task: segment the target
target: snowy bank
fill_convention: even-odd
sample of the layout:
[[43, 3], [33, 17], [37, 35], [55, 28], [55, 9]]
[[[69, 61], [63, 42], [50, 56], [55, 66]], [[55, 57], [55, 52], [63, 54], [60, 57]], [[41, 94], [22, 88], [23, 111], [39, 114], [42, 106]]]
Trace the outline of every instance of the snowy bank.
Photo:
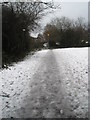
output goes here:
[[27, 57], [24, 61], [16, 63], [12, 66], [11, 65], [8, 69], [4, 69], [0, 71], [0, 78], [2, 81], [2, 94], [0, 91], [0, 99], [2, 96], [2, 117], [8, 118], [8, 117], [12, 116], [13, 111], [17, 110], [18, 109], [24, 105], [23, 102], [22, 102], [25, 97], [28, 96], [28, 95], [30, 91], [30, 85], [29, 87], [31, 80], [32, 76], [33, 76], [38, 68], [42, 61], [41, 61], [43, 57], [44, 57], [47, 52], [47, 50], [43, 50], [38, 52], [36, 52], [32, 57], [31, 55], [27, 56]]
[[55, 54], [57, 61], [59, 71], [60, 69], [60, 74], [62, 77], [62, 84], [65, 89], [68, 98], [72, 104], [72, 108], [74, 108], [74, 111], [77, 117], [82, 117], [80, 118], [88, 116], [88, 48], [69, 48], [67, 49], [60, 49], [54, 50], [54, 54]]

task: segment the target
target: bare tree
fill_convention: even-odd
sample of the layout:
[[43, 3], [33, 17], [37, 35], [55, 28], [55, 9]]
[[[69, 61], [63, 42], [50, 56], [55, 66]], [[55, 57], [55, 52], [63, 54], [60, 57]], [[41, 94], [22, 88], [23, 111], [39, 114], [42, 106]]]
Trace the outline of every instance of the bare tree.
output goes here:
[[[66, 17], [62, 17], [60, 18], [56, 18], [49, 23], [51, 24], [49, 24], [45, 27], [45, 31], [44, 34], [50, 33], [49, 39], [50, 38], [53, 40], [50, 42], [54, 41], [59, 42], [60, 47], [69, 47], [84, 46], [88, 46], [88, 31], [87, 26], [84, 20], [85, 19], [81, 17], [79, 18], [75, 21]], [[48, 37], [44, 37], [47, 39], [48, 39]], [[52, 38], [50, 37], [53, 36]]]
[[[11, 56], [16, 56], [12, 58], [14, 58], [18, 56], [24, 56], [23, 54], [27, 53], [26, 52], [31, 50], [33, 45], [32, 45], [31, 41], [32, 41], [30, 36], [30, 32], [34, 30], [38, 26], [38, 22], [42, 17], [42, 16], [46, 14], [46, 13], [49, 8], [52, 9], [56, 9], [56, 8], [52, 2], [45, 2], [32, 0], [29, 2], [3, 2], [2, 5], [2, 21], [3, 29], [2, 27], [3, 44], [3, 55], [7, 54]], [[34, 45], [34, 42], [33, 43]]]

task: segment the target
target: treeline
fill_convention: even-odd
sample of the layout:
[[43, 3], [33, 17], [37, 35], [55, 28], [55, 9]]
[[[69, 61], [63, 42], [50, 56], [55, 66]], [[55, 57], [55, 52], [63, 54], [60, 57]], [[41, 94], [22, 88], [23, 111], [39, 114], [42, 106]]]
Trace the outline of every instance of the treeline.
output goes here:
[[8, 63], [12, 61], [15, 61], [22, 58], [30, 51], [34, 49], [35, 49], [35, 45], [32, 44], [35, 44], [35, 40], [34, 42], [31, 36], [30, 38], [30, 35], [31, 31], [32, 31], [38, 27], [38, 19], [39, 21], [44, 14], [45, 14], [45, 10], [46, 10], [53, 7], [54, 9], [54, 5], [50, 3], [44, 2], [36, 2], [32, 0], [31, 2], [6, 2], [2, 3], [2, 54], [2, 59], [3, 64], [6, 63]]
[[88, 46], [88, 27], [86, 23], [84, 22], [84, 18], [81, 17], [79, 18], [75, 21], [70, 19], [66, 17], [60, 17], [62, 18], [57, 18], [53, 20], [48, 24], [46, 26], [44, 32], [44, 36], [46, 40], [49, 44], [49, 47], [55, 47], [53, 48], [59, 47], [61, 48], [66, 47], [81, 47]]

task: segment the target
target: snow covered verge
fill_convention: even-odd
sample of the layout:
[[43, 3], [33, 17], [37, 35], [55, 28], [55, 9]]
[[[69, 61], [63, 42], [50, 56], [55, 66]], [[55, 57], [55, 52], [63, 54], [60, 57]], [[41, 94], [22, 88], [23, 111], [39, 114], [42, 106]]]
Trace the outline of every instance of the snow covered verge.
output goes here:
[[[15, 111], [15, 110], [20, 108], [20, 106], [21, 108], [23, 103], [22, 102], [25, 97], [28, 96], [28, 95], [30, 91], [30, 85], [29, 87], [31, 80], [32, 76], [33, 76], [41, 63], [42, 57], [44, 57], [48, 50], [42, 50], [35, 53], [35, 54], [31, 56], [32, 55], [28, 55], [25, 60], [14, 64], [7, 69], [4, 69], [0, 71], [0, 85], [1, 85], [2, 85], [2, 88], [1, 87], [1, 86], [0, 87], [0, 91], [1, 89], [3, 90], [1, 91], [0, 92], [0, 106], [1, 106], [2, 103], [2, 105], [2, 110], [1, 110], [0, 111], [0, 119], [1, 117], [10, 118], [8, 117], [12, 116], [13, 111]], [[2, 98], [2, 102], [1, 100]], [[0, 108], [1, 109], [1, 108], [1, 107]]]
[[66, 49], [60, 49], [54, 50], [54, 54], [55, 54], [58, 66], [58, 70], [59, 69], [62, 80], [62, 84], [66, 92], [66, 96], [69, 100], [71, 104], [73, 112], [74, 112], [77, 117], [82, 118], [88, 117], [88, 48], [70, 48]]

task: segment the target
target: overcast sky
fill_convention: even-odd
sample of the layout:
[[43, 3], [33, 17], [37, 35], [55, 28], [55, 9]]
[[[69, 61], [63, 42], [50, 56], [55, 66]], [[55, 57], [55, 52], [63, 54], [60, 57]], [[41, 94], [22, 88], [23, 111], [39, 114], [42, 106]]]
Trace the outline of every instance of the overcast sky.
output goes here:
[[72, 19], [77, 19], [79, 17], [84, 17], [86, 20], [87, 22], [88, 18], [88, 3], [86, 2], [87, 3], [83, 2], [64, 2], [59, 4], [61, 4], [61, 9], [56, 10], [56, 11], [51, 14], [49, 14], [42, 19], [43, 24], [46, 24], [46, 22], [49, 22], [52, 18], [64, 16], [68, 17]]
[[[86, 1], [85, 3], [85, 0], [81, 0], [84, 2], [78, 2], [80, 1], [76, 2], [56, 2], [61, 5], [61, 9], [57, 9], [55, 12], [48, 14], [44, 17], [42, 19], [40, 22], [41, 22], [42, 29], [43, 29], [45, 25], [51, 21], [53, 19], [57, 17], [65, 16], [71, 19], [75, 19], [74, 20], [78, 18], [79, 17], [84, 17], [86, 22], [88, 22], [88, 4], [87, 0]], [[36, 34], [39, 33], [39, 31], [35, 32], [34, 31], [34, 35], [38, 35]], [[52, 0], [56, 3], [55, 1], [60, 1], [58, 0]], [[45, 1], [49, 1], [47, 0], [42, 0]], [[64, 1], [66, 0], [62, 0]]]

